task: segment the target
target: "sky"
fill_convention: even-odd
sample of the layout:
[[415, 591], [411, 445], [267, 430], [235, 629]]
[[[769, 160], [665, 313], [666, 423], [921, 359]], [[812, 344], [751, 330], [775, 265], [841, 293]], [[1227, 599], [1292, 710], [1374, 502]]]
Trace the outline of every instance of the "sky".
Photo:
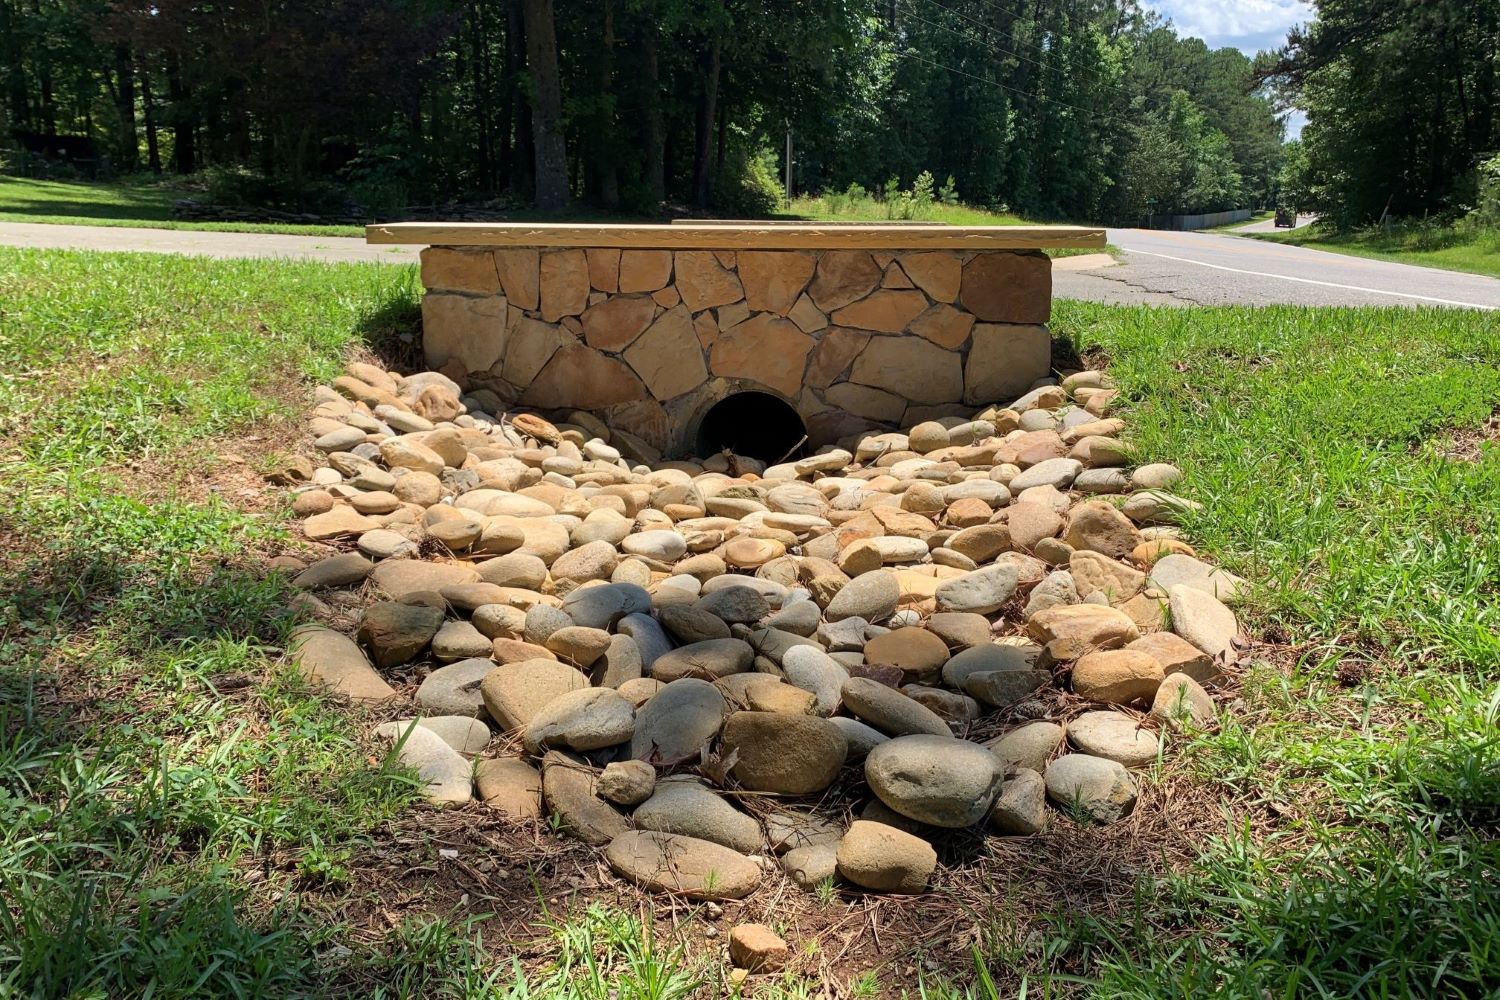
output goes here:
[[[1258, 51], [1277, 48], [1284, 43], [1288, 29], [1295, 24], [1312, 19], [1312, 4], [1299, 0], [1156, 0], [1148, 5], [1172, 19], [1179, 35], [1201, 37], [1212, 48], [1235, 47], [1252, 56]], [[1306, 117], [1300, 112], [1293, 112], [1288, 121], [1288, 138], [1296, 138], [1300, 133]]]

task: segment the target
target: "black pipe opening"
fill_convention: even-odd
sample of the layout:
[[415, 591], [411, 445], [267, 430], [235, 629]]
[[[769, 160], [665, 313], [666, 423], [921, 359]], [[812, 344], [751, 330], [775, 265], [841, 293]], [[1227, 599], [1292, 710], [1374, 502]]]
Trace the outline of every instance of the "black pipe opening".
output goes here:
[[772, 464], [795, 456], [801, 449], [806, 433], [802, 420], [790, 405], [773, 395], [755, 390], [735, 393], [713, 405], [704, 416], [697, 432], [696, 451], [701, 458], [727, 450]]

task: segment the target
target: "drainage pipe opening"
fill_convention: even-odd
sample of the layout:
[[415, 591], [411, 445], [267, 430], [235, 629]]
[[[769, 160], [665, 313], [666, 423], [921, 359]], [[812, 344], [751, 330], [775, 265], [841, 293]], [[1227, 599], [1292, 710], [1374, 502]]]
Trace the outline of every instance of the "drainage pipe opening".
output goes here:
[[756, 391], [746, 391], [733, 394], [713, 405], [703, 417], [697, 432], [696, 451], [699, 456], [708, 457], [727, 449], [741, 455], [772, 463], [796, 456], [802, 449], [806, 432], [802, 420], [790, 405], [773, 395]]

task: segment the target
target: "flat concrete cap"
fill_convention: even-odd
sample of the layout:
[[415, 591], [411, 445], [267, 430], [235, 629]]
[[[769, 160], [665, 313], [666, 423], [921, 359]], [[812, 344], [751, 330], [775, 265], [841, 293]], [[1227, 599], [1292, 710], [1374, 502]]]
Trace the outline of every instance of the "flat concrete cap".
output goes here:
[[489, 246], [555, 248], [575, 247], [644, 249], [899, 250], [1025, 250], [1051, 248], [1102, 248], [1107, 244], [1103, 228], [1068, 226], [993, 226], [963, 227], [942, 225], [701, 223], [641, 225], [627, 224], [402, 222], [366, 226], [366, 241], [372, 244], [411, 244], [435, 246]]

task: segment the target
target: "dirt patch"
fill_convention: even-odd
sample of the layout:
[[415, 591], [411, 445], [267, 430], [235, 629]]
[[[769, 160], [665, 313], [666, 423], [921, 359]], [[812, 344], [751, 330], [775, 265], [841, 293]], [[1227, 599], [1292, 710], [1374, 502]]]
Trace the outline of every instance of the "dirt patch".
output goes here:
[[1456, 462], [1477, 463], [1488, 453], [1500, 446], [1500, 409], [1498, 409], [1481, 425], [1451, 431], [1433, 442], [1440, 457]]

